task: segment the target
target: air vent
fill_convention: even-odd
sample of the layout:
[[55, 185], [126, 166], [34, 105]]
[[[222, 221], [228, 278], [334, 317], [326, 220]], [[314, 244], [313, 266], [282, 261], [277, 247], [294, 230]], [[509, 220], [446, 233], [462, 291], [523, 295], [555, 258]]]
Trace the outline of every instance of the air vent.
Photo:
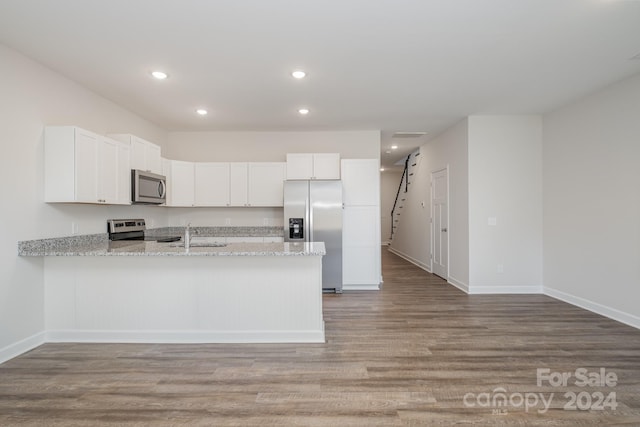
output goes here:
[[392, 136], [392, 138], [417, 138], [426, 135], [426, 132], [395, 132]]

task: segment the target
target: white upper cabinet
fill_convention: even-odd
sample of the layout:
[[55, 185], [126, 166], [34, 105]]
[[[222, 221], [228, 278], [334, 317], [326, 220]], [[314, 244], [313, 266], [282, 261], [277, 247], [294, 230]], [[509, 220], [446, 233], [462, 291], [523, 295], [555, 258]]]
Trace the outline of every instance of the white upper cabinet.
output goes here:
[[154, 173], [161, 174], [162, 170], [161, 148], [157, 145], [131, 134], [110, 134], [109, 137], [122, 142], [128, 143], [131, 149], [130, 156], [130, 169], [137, 169]]
[[128, 204], [130, 198], [128, 184], [128, 156], [125, 151], [129, 148], [120, 143], [74, 126], [51, 126], [45, 128], [45, 202], [99, 203], [110, 204]]
[[230, 202], [230, 168], [229, 163], [213, 162], [209, 163], [195, 163], [195, 206], [229, 206]]
[[248, 206], [248, 164], [246, 163], [235, 162], [230, 164], [230, 201], [229, 206]]
[[167, 179], [167, 195], [166, 206], [181, 207], [191, 207], [195, 205], [195, 166], [193, 162], [180, 161], [174, 160], [164, 160], [163, 171]]
[[283, 207], [283, 184], [285, 177], [286, 164], [279, 162], [262, 162], [258, 163], [248, 163], [248, 206]]
[[198, 163], [170, 160], [164, 159], [163, 173], [167, 178], [167, 201], [166, 206], [199, 207], [244, 207], [257, 206], [274, 207], [283, 206], [283, 184], [285, 173], [285, 163], [272, 162], [256, 163], [234, 162], [206, 162]]
[[98, 144], [98, 193], [99, 197], [104, 203], [115, 204], [118, 202], [118, 143], [115, 141], [104, 137]]
[[131, 178], [130, 155], [130, 147], [127, 143], [117, 142], [118, 146], [118, 160], [117, 171], [118, 181], [117, 204], [125, 204], [123, 205], [131, 204]]
[[230, 206], [261, 207], [276, 207], [283, 206], [283, 184], [285, 173], [285, 164], [280, 162], [262, 162], [250, 163], [234, 162], [230, 164]]
[[343, 159], [341, 162], [343, 189], [343, 196], [345, 205], [350, 206], [364, 206], [379, 205], [380, 201], [380, 180], [379, 161], [376, 159]]
[[339, 153], [288, 153], [286, 165], [286, 180], [323, 179], [340, 179], [340, 157]]

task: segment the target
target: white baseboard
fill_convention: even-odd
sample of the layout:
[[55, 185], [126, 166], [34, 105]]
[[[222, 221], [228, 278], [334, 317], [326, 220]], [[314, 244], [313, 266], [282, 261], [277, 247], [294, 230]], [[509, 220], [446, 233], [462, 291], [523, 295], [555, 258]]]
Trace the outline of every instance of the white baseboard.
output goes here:
[[13, 358], [29, 351], [45, 343], [45, 332], [41, 332], [36, 334], [22, 340], [0, 349], [0, 363], [3, 363]]
[[369, 284], [367, 285], [343, 285], [343, 291], [369, 291], [373, 290], [377, 291], [380, 290], [380, 285]]
[[447, 281], [447, 282], [455, 287], [468, 294], [469, 294], [469, 285], [451, 276], [450, 275]]
[[540, 286], [473, 286], [469, 288], [468, 294], [543, 294], [543, 288]]
[[187, 344], [210, 343], [325, 343], [324, 330], [314, 331], [191, 331], [150, 331], [90, 330], [51, 330], [46, 332], [46, 342], [80, 342], [103, 343], [183, 343]]
[[590, 311], [631, 326], [640, 330], [640, 317], [579, 297], [569, 294], [559, 290], [547, 287], [544, 287], [544, 294], [557, 299]]
[[388, 250], [393, 253], [413, 264], [422, 269], [430, 273], [432, 273], [430, 266], [412, 257], [397, 250], [390, 246], [389, 245]]

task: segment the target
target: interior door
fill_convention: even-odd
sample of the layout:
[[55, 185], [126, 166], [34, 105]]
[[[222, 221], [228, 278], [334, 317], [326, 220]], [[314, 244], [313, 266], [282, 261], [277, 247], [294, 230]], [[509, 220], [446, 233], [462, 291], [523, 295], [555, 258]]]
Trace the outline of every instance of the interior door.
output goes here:
[[432, 269], [433, 273], [445, 279], [448, 279], [448, 249], [449, 241], [448, 237], [449, 233], [448, 226], [448, 169], [444, 169], [432, 173], [431, 180], [432, 231]]

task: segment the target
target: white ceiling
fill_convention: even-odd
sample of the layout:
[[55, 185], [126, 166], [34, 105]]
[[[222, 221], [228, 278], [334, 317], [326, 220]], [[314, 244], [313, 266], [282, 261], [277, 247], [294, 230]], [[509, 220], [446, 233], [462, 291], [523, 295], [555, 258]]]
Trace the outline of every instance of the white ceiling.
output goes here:
[[[640, 0], [0, 0], [0, 41], [169, 130], [191, 131], [222, 130], [382, 130], [382, 163], [388, 164], [470, 114], [541, 114], [640, 70], [640, 42]], [[427, 131], [427, 137], [397, 140], [401, 148], [391, 155], [385, 154], [395, 131]], [[171, 77], [161, 82], [149, 78], [150, 70], [164, 69]], [[308, 71], [307, 79], [295, 81], [289, 73], [297, 67]], [[211, 110], [207, 117], [196, 116], [194, 110], [200, 106]], [[303, 118], [296, 111], [302, 105], [312, 112]]]

